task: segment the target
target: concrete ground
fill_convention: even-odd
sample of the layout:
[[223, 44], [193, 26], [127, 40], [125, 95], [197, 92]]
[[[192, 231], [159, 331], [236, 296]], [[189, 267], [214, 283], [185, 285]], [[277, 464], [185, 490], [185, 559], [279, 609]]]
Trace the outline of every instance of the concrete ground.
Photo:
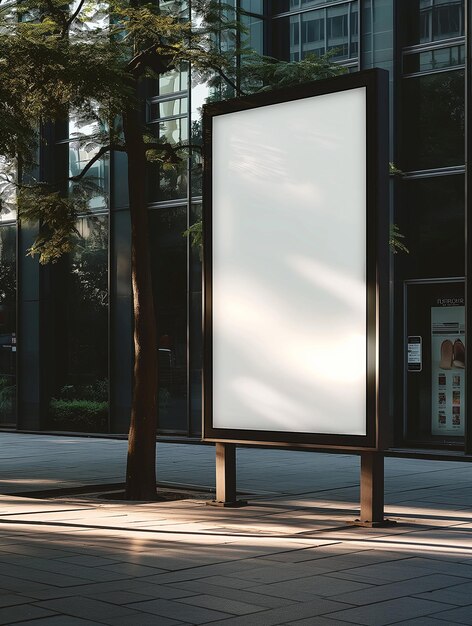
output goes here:
[[[396, 459], [386, 459], [386, 513], [399, 523], [393, 528], [371, 529], [351, 525], [359, 510], [359, 459], [351, 456], [255, 449], [238, 449], [238, 486], [250, 503], [242, 509], [220, 509], [206, 506], [207, 492], [178, 501], [134, 504], [101, 499], [83, 494], [33, 498], [30, 492], [123, 482], [127, 442], [109, 439], [0, 433], [0, 558], [0, 624], [75, 626], [100, 624], [137, 626], [183, 624], [267, 625], [278, 624], [336, 625], [357, 624], [380, 626], [387, 624], [472, 624], [472, 467], [469, 463]], [[158, 478], [160, 482], [208, 487], [214, 485], [214, 449], [209, 446], [162, 443], [158, 447]]]

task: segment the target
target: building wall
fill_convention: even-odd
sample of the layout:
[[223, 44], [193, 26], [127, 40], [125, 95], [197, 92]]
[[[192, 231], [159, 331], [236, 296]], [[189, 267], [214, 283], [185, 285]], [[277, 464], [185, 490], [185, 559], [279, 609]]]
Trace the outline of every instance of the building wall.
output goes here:
[[[460, 337], [460, 299], [463, 295], [464, 257], [464, 73], [465, 53], [463, 0], [241, 0], [240, 5], [251, 14], [244, 18], [249, 31], [241, 37], [257, 50], [285, 60], [300, 60], [311, 54], [329, 53], [351, 72], [378, 66], [390, 71], [390, 148], [392, 161], [402, 174], [391, 177], [391, 222], [397, 224], [408, 251], [391, 256], [391, 340], [393, 345], [391, 410], [395, 419], [397, 444], [462, 445], [465, 410], [463, 393], [453, 413], [458, 424], [452, 425], [452, 377], [446, 388], [438, 389], [438, 363], [433, 367], [432, 307], [440, 300], [456, 300], [457, 341]], [[18, 428], [127, 432], [131, 394], [132, 368], [132, 320], [129, 253], [130, 230], [126, 178], [126, 156], [116, 153], [98, 162], [93, 180], [98, 187], [91, 218], [82, 217], [78, 225], [80, 245], [77, 252], [52, 268], [40, 268], [23, 255], [35, 232], [28, 226], [19, 229], [17, 256], [20, 348], [18, 367]], [[150, 165], [148, 192], [153, 279], [155, 284], [160, 367], [159, 428], [163, 435], [199, 436], [201, 417], [201, 254], [182, 233], [201, 217], [201, 162], [198, 150], [173, 169]], [[193, 83], [187, 68], [148, 82], [146, 120], [151, 133], [172, 142], [189, 140], [194, 144], [201, 142], [200, 108], [208, 96], [207, 87]], [[15, 302], [9, 280], [14, 269], [14, 216], [0, 225], [0, 268], [6, 288], [0, 291], [0, 324], [5, 309], [0, 368], [0, 426], [15, 424], [15, 404], [7, 399], [15, 380]], [[73, 140], [78, 120], [72, 119], [68, 127], [56, 128], [56, 155], [47, 166], [53, 172], [75, 170], [84, 156]], [[420, 372], [406, 371], [406, 346], [408, 334], [422, 336], [424, 366]], [[88, 403], [91, 417], [81, 420], [74, 416], [73, 400]], [[444, 419], [441, 393], [448, 395], [447, 428], [438, 421]]]

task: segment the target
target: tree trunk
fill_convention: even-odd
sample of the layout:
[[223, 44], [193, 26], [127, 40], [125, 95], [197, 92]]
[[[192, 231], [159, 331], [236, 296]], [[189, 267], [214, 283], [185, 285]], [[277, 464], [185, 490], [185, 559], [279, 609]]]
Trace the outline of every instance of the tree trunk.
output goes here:
[[134, 382], [129, 435], [126, 480], [126, 498], [132, 500], [149, 500], [156, 499], [156, 444], [158, 371], [157, 362], [157, 336], [151, 275], [148, 218], [146, 195], [146, 159], [139, 110], [128, 109], [123, 115], [123, 126], [128, 156], [128, 169], [129, 201], [131, 221], [131, 262], [134, 320]]

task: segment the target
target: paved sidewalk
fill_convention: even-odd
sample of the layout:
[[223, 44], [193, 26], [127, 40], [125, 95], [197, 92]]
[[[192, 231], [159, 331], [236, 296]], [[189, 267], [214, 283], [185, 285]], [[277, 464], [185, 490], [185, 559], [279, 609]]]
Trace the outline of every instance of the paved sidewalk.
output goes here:
[[[238, 449], [238, 487], [249, 495], [249, 506], [243, 509], [216, 509], [205, 505], [206, 496], [173, 502], [132, 504], [76, 496], [42, 499], [10, 495], [37, 490], [123, 482], [126, 441], [0, 433], [0, 514], [0, 624], [76, 626], [91, 624], [129, 625], [206, 624], [245, 625], [298, 624], [322, 625], [371, 624], [472, 624], [472, 466], [467, 463], [396, 459], [386, 459], [386, 511], [399, 525], [388, 529], [368, 529], [351, 526], [358, 511], [359, 458], [351, 456], [255, 449]], [[159, 481], [210, 487], [214, 484], [214, 448], [207, 446], [165, 443], [158, 446]]]

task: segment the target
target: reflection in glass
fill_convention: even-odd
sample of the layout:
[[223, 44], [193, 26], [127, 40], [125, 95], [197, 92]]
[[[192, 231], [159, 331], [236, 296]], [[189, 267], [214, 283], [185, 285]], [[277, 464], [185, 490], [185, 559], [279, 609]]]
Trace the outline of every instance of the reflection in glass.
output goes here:
[[16, 188], [15, 184], [17, 180], [17, 173], [14, 163], [0, 156], [0, 222], [10, 221], [16, 219]]
[[0, 226], [0, 426], [13, 426], [16, 422], [16, 224]]
[[177, 99], [167, 100], [155, 102], [151, 102], [149, 106], [149, 122], [160, 118], [176, 116], [186, 114], [188, 110], [188, 98], [179, 98]]
[[180, 12], [184, 18], [188, 10], [188, 3], [184, 0], [158, 0], [159, 5], [159, 9], [164, 13], [170, 12], [173, 13]]
[[269, 9], [273, 15], [290, 11], [297, 11], [309, 8], [328, 4], [332, 2], [337, 2], [340, 0], [272, 0], [269, 4]]
[[[94, 211], [108, 207], [107, 197], [109, 174], [109, 155], [107, 153], [93, 164], [82, 179], [80, 184], [85, 185], [90, 193], [89, 210]], [[69, 148], [69, 177], [78, 176], [87, 164], [97, 153], [99, 147], [89, 148], [76, 141], [73, 141], [68, 144]], [[69, 193], [73, 193], [76, 182], [70, 182]]]
[[[188, 161], [184, 152], [181, 152], [181, 160], [170, 163], [162, 163], [158, 161], [148, 164], [148, 198], [150, 202], [182, 198], [186, 197], [187, 191], [187, 183], [188, 179], [187, 175]], [[188, 119], [186, 117], [182, 118], [167, 119], [156, 124], [149, 125], [157, 135], [160, 142], [165, 143], [177, 144], [188, 141]]]
[[263, 15], [263, 0], [241, 0], [241, 8], [246, 11], [256, 14]]
[[[202, 366], [203, 358], [202, 335], [202, 250], [197, 241], [194, 246], [190, 241], [190, 274], [189, 278], [190, 298], [189, 342], [190, 346], [189, 356], [190, 362], [189, 371], [190, 379], [190, 405], [191, 435], [197, 435], [201, 433], [202, 411]], [[191, 208], [190, 223], [194, 224], [202, 220], [202, 206], [195, 204]]]
[[242, 16], [241, 21], [247, 30], [247, 33], [243, 33], [241, 37], [242, 45], [250, 48], [259, 54], [262, 55], [264, 51], [264, 44], [263, 40], [264, 26], [263, 20], [252, 16]]
[[409, 250], [409, 254], [398, 255], [397, 264], [402, 266], [405, 277], [410, 278], [463, 276], [465, 269], [464, 251], [465, 247], [464, 186], [464, 175], [451, 175], [402, 181], [401, 194], [398, 202], [399, 212], [398, 223]]
[[108, 216], [82, 217], [77, 226], [79, 233], [75, 249], [63, 263], [58, 264], [55, 279], [56, 302], [54, 326], [56, 368], [49, 409], [50, 427], [56, 429], [89, 432], [108, 432]]
[[465, 45], [453, 46], [412, 54], [405, 54], [403, 58], [403, 70], [404, 74], [424, 72], [438, 70], [465, 64]]
[[159, 431], [187, 431], [187, 241], [183, 234], [187, 227], [187, 211], [185, 206], [167, 209], [157, 209], [149, 212], [150, 230], [152, 273], [157, 319], [160, 376], [159, 383]]
[[[333, 60], [344, 60], [355, 58], [358, 53], [358, 2], [354, 1], [306, 12], [273, 21], [273, 47], [274, 55], [285, 60], [296, 61], [310, 54], [320, 56], [331, 51]], [[318, 3], [310, 3], [310, 6], [314, 6]]]
[[403, 13], [402, 22], [406, 28], [406, 45], [413, 45], [464, 36], [464, 0], [404, 0], [402, 4]]
[[404, 79], [402, 104], [401, 157], [400, 167], [405, 171], [460, 165], [464, 165], [464, 133], [465, 129], [464, 106], [464, 71], [457, 70]]
[[147, 82], [147, 93], [149, 97], [166, 96], [175, 93], [187, 90], [188, 86], [188, 67], [184, 65], [179, 69], [181, 70], [175, 69], [160, 75], [159, 78], [149, 79]]

